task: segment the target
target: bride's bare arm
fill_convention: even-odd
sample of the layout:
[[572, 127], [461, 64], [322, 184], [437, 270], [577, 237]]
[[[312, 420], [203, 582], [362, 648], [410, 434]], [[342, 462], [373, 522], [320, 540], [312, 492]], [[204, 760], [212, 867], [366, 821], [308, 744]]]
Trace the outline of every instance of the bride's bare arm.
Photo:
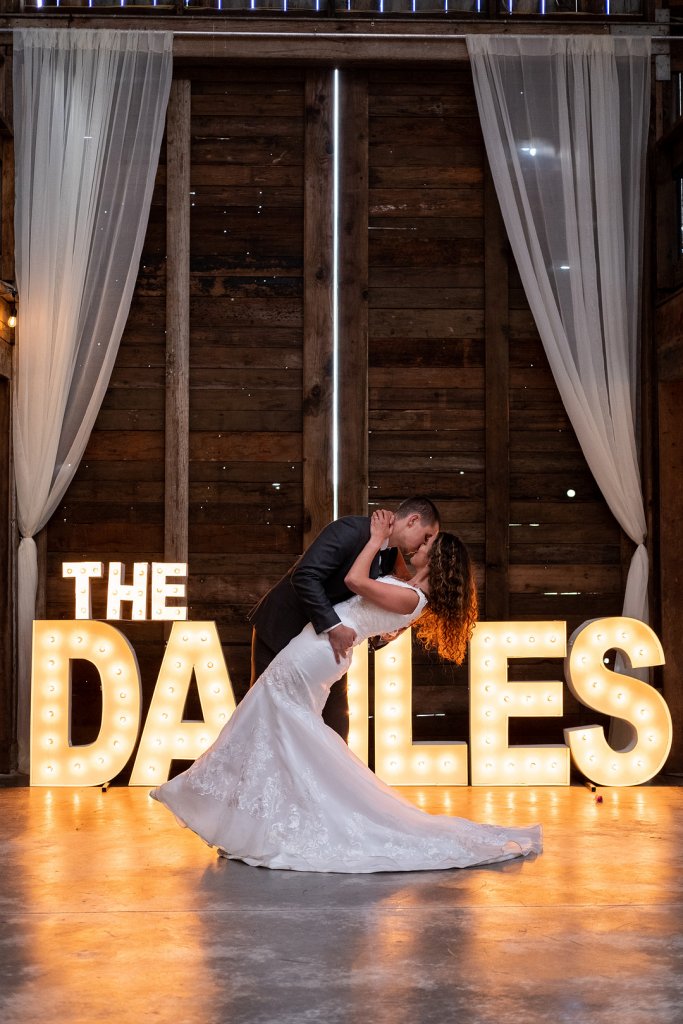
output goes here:
[[369, 599], [383, 609], [401, 614], [408, 614], [414, 610], [417, 605], [419, 598], [414, 590], [371, 579], [369, 575], [373, 560], [390, 533], [393, 520], [392, 515], [384, 510], [379, 510], [372, 514], [370, 539], [359, 554], [345, 578], [345, 583], [350, 590]]

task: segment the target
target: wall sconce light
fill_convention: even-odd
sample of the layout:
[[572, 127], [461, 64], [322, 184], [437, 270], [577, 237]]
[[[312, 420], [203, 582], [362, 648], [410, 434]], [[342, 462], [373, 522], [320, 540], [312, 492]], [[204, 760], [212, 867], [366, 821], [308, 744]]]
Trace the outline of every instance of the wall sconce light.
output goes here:
[[4, 297], [9, 300], [9, 312], [7, 324], [10, 329], [15, 329], [17, 322], [17, 314], [16, 301], [18, 292], [15, 283], [0, 279], [0, 293], [4, 293]]

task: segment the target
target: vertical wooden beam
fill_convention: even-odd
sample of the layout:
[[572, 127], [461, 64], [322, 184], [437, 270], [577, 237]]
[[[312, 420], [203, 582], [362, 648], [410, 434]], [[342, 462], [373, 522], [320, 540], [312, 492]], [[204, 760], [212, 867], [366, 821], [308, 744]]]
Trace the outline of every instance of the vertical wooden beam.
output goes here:
[[188, 561], [189, 454], [189, 332], [190, 200], [190, 152], [191, 84], [189, 80], [174, 80], [171, 88], [167, 116], [167, 165], [166, 226], [167, 232], [166, 289], [166, 393], [165, 420], [165, 561]]
[[359, 72], [341, 74], [340, 150], [339, 301], [338, 399], [339, 411], [339, 514], [365, 514], [368, 503], [368, 102], [367, 76]]
[[681, 592], [683, 585], [683, 535], [680, 528], [680, 512], [683, 496], [683, 379], [660, 381], [659, 389], [660, 513], [659, 517], [660, 553], [661, 639], [667, 661], [662, 669], [663, 695], [671, 713], [673, 728], [673, 743], [666, 770], [680, 773], [683, 769], [683, 688], [680, 683], [683, 676], [683, 642], [681, 638]]
[[[12, 655], [13, 648], [11, 572], [2, 573], [0, 585], [0, 773], [7, 774], [11, 768], [11, 755], [14, 733], [13, 725], [14, 677]], [[0, 555], [5, 566], [10, 567], [14, 539], [10, 523], [10, 483], [11, 383], [7, 377], [0, 375]]]
[[303, 285], [304, 289], [303, 342], [303, 543], [304, 549], [333, 515], [332, 472], [333, 266], [333, 72], [329, 70], [307, 72], [305, 90]]
[[14, 149], [13, 142], [9, 137], [4, 137], [1, 142], [2, 164], [2, 178], [1, 182], [2, 198], [1, 238], [0, 278], [7, 281], [13, 281], [15, 272], [14, 259], [15, 240], [14, 235]]
[[485, 351], [486, 434], [485, 449], [486, 526], [485, 539], [485, 618], [492, 620], [505, 620], [509, 614], [509, 532], [510, 510], [509, 473], [509, 347], [508, 242], [488, 162], [485, 171], [484, 196]]

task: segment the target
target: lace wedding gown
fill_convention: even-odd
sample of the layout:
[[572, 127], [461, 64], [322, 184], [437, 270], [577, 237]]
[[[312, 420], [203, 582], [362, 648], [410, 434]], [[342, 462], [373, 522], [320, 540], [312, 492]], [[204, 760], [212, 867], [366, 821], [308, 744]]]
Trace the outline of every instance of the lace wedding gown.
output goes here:
[[[309, 625], [280, 652], [239, 705], [213, 745], [188, 770], [153, 791], [151, 795], [170, 809], [178, 819], [226, 857], [269, 868], [327, 872], [359, 872], [433, 870], [492, 863], [541, 851], [541, 827], [503, 828], [420, 811], [375, 776], [320, 717], [330, 688], [351, 663], [337, 664], [328, 639]], [[398, 629], [416, 620], [427, 602], [418, 590], [419, 601], [415, 611], [406, 616], [384, 611], [359, 595], [334, 606], [341, 620], [356, 629], [356, 645], [369, 636]], [[409, 585], [388, 576], [383, 581], [400, 586]]]

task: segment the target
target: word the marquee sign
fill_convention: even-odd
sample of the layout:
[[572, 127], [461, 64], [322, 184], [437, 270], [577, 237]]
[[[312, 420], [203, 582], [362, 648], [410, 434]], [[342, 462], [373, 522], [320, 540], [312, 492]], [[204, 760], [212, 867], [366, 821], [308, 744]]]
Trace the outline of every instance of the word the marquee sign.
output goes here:
[[[470, 645], [470, 742], [412, 743], [411, 635], [409, 630], [375, 654], [375, 768], [377, 775], [392, 785], [569, 785], [570, 758], [585, 776], [598, 785], [621, 786], [642, 784], [661, 771], [673, 741], [671, 718], [663, 697], [645, 681], [609, 670], [603, 662], [606, 652], [619, 649], [636, 669], [664, 664], [662, 646], [653, 631], [639, 620], [613, 616], [585, 623], [567, 640], [564, 621], [477, 623]], [[140, 732], [142, 687], [136, 655], [128, 639], [110, 623], [91, 619], [90, 580], [102, 576], [101, 562], [64, 563], [63, 576], [75, 579], [76, 619], [34, 622], [32, 682], [31, 785], [80, 786], [101, 784], [120, 773], [133, 755]], [[209, 747], [237, 707], [215, 622], [187, 622], [187, 608], [166, 603], [166, 598], [184, 598], [187, 567], [182, 563], [152, 563], [151, 582], [147, 563], [135, 563], [132, 583], [126, 584], [123, 564], [110, 562], [107, 593], [107, 618], [121, 619], [122, 603], [129, 602], [133, 619], [147, 619], [148, 595], [154, 621], [174, 620], [131, 772], [130, 785], [156, 785], [167, 780], [172, 759], [193, 760]], [[626, 721], [631, 728], [631, 741], [620, 751], [610, 746], [600, 725], [564, 729], [565, 744], [522, 746], [508, 744], [509, 718], [562, 716], [562, 682], [509, 681], [508, 665], [511, 658], [563, 658], [566, 683], [577, 700], [596, 711]], [[71, 746], [71, 663], [86, 659], [100, 672], [103, 722], [94, 743]], [[349, 675], [350, 748], [368, 763], [368, 652], [366, 643], [356, 648]], [[194, 676], [204, 717], [202, 721], [183, 721], [183, 709]]]

